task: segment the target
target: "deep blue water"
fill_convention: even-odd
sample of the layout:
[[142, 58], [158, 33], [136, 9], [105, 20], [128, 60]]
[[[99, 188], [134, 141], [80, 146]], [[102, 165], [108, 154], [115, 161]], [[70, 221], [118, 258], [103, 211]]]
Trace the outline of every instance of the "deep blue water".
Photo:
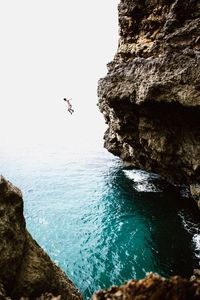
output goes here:
[[115, 284], [120, 284], [131, 278], [142, 278], [146, 272], [153, 271], [165, 276], [176, 274], [184, 276], [190, 276], [193, 269], [199, 267], [200, 261], [200, 246], [199, 215], [198, 211], [189, 197], [185, 188], [172, 187], [155, 175], [138, 170], [131, 170], [123, 167], [119, 160], [102, 149], [98, 150], [70, 150], [66, 147], [39, 146], [10, 149], [2, 149], [0, 153], [0, 173], [23, 190], [25, 214], [28, 229], [38, 242], [67, 274], [86, 297], [90, 297], [94, 291]]

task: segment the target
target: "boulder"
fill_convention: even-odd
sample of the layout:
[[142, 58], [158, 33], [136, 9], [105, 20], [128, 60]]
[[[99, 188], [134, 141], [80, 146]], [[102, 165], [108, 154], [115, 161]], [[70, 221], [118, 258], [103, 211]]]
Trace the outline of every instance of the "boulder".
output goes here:
[[146, 278], [139, 280], [130, 280], [122, 286], [114, 286], [109, 289], [105, 290], [101, 290], [94, 294], [92, 300], [195, 300], [200, 299], [200, 281], [195, 278], [191, 281], [178, 276], [174, 276], [168, 279], [162, 277], [154, 273], [150, 273]]

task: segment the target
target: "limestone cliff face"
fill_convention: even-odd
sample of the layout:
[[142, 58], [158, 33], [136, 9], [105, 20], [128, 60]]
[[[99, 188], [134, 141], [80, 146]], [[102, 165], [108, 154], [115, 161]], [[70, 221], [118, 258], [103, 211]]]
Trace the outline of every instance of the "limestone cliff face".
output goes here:
[[[26, 229], [23, 213], [23, 203], [21, 191], [10, 183], [0, 176], [0, 299], [9, 299], [5, 297], [8, 296], [14, 299], [18, 299], [21, 297], [30, 297], [30, 299], [35, 299], [40, 295], [43, 300], [48, 299], [54, 299], [53, 295], [57, 296], [60, 295], [61, 299], [76, 300], [82, 300], [82, 297], [71, 281], [66, 276], [51, 260], [49, 257], [33, 239]], [[42, 297], [41, 295], [45, 293]]]
[[108, 64], [108, 75], [99, 81], [98, 89], [99, 107], [108, 125], [108, 129], [105, 134], [105, 147], [112, 153], [120, 157], [126, 165], [132, 166], [159, 173], [168, 180], [178, 183], [198, 184], [200, 180], [200, 0], [121, 0], [118, 8], [119, 14], [120, 36], [118, 50], [112, 62]]

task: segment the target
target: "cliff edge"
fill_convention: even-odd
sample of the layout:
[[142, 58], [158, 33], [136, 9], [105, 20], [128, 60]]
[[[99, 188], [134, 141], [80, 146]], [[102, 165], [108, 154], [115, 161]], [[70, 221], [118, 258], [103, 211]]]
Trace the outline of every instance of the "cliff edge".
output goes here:
[[200, 299], [200, 283], [199, 279], [195, 277], [190, 281], [186, 279], [182, 278], [178, 276], [174, 276], [168, 279], [162, 277], [156, 274], [152, 273], [143, 279], [139, 280], [130, 280], [122, 286], [114, 286], [109, 289], [105, 290], [101, 290], [94, 294], [92, 300], [195, 300]]
[[173, 183], [182, 183], [190, 185], [193, 196], [200, 201], [200, 84], [200, 2], [196, 0], [122, 0], [118, 6], [119, 16], [120, 35], [117, 53], [112, 61], [108, 65], [108, 75], [99, 81], [98, 87], [99, 107], [105, 118], [108, 128], [104, 136], [106, 149], [115, 155], [119, 156], [126, 165], [131, 166], [158, 173], [163, 177]]
[[82, 300], [82, 297], [71, 281], [67, 278], [63, 271], [61, 271], [31, 236], [26, 229], [25, 220], [23, 214], [23, 205], [22, 194], [20, 190], [4, 179], [4, 177], [0, 176], [0, 257], [0, 299], [20, 299], [20, 297], [29, 297], [31, 300], [41, 296], [41, 299], [54, 299], [53, 295], [61, 297], [55, 298], [56, 299], [79, 300]]

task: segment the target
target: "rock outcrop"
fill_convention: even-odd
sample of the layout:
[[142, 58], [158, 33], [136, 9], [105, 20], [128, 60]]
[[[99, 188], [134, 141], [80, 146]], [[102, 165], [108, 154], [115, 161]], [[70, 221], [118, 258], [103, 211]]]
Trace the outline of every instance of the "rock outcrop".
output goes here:
[[61, 296], [56, 299], [79, 300], [82, 300], [82, 297], [71, 281], [66, 276], [63, 271], [61, 271], [31, 236], [26, 229], [25, 220], [23, 214], [23, 203], [21, 191], [10, 183], [0, 176], [0, 299], [9, 299], [5, 297], [9, 297], [12, 299], [18, 299], [21, 297], [28, 297], [31, 299], [41, 298], [38, 299], [54, 299], [53, 296]]
[[122, 0], [118, 6], [119, 14], [120, 36], [118, 50], [112, 62], [108, 64], [108, 75], [99, 81], [98, 89], [99, 107], [105, 118], [108, 128], [105, 134], [105, 147], [112, 153], [120, 157], [126, 165], [135, 167], [158, 173], [171, 182], [191, 185], [191, 192], [195, 192], [196, 200], [200, 199], [200, 105], [200, 0]]
[[102, 290], [98, 292], [93, 295], [93, 300], [190, 300], [195, 300], [200, 299], [200, 281], [197, 279], [190, 281], [177, 276], [172, 277], [168, 279], [163, 278], [158, 275], [154, 274], [150, 274], [145, 278], [137, 281], [133, 280], [128, 281], [127, 283], [119, 287], [115, 286], [107, 290]]

